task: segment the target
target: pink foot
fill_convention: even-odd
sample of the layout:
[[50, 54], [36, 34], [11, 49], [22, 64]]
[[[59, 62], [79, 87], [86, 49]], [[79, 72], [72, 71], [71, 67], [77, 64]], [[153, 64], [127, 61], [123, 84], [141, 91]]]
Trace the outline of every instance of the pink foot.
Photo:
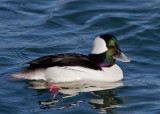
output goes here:
[[62, 88], [58, 86], [51, 83], [48, 83], [48, 84], [50, 87], [49, 91], [51, 91], [52, 99], [54, 99], [58, 93], [60, 89], [61, 91]]

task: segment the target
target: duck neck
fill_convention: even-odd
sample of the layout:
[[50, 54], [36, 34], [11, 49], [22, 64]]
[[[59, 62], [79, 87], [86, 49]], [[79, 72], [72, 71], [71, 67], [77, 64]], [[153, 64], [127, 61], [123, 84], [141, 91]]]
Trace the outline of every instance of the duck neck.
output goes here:
[[89, 54], [89, 59], [99, 66], [102, 67], [110, 67], [114, 65], [115, 63], [115, 59], [113, 57], [108, 54], [106, 53], [108, 52], [103, 52], [105, 53], [95, 54]]
[[104, 62], [106, 64], [109, 66], [113, 66], [115, 63], [115, 59], [107, 53], [106, 54]]

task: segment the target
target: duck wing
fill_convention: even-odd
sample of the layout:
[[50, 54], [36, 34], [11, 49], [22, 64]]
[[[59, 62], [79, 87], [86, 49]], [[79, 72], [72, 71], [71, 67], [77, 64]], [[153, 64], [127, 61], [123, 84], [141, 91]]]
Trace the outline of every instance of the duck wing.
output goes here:
[[58, 66], [62, 67], [63, 66], [79, 66], [88, 68], [96, 70], [102, 70], [100, 66], [97, 65], [93, 62], [89, 60], [88, 56], [82, 55], [83, 54], [68, 53], [69, 54], [64, 54], [50, 55], [38, 58], [38, 59], [33, 60], [26, 63], [24, 64], [30, 64], [30, 68], [44, 68]]

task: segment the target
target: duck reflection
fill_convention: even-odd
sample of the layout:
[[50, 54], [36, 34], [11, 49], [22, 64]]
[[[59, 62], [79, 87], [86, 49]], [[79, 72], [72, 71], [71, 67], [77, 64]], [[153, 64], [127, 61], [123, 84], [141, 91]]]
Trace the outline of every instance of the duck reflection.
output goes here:
[[[63, 103], [67, 105], [57, 105], [60, 104], [64, 99], [67, 100], [74, 99], [74, 97], [82, 93], [88, 93], [88, 94], [93, 97], [88, 97], [89, 101], [88, 103], [90, 104], [93, 109], [100, 110], [102, 114], [103, 113], [112, 113], [112, 110], [119, 106], [118, 105], [123, 103], [122, 100], [116, 97], [117, 93], [117, 92], [114, 88], [120, 87], [120, 86], [124, 85], [122, 81], [111, 83], [101, 82], [95, 81], [97, 82], [89, 81], [74, 81], [76, 82], [64, 83], [57, 83], [56, 85], [60, 86], [63, 89], [61, 90], [60, 90], [58, 95], [57, 95], [55, 99], [51, 100], [51, 99], [44, 101], [39, 101], [39, 105], [40, 104], [42, 109], [49, 108], [60, 110], [61, 109], [71, 108], [79, 106], [81, 103], [86, 102], [86, 99], [83, 99], [83, 97], [77, 100], [73, 100], [75, 101], [71, 103]], [[49, 83], [42, 80], [38, 80], [40, 81], [27, 81], [27, 84], [30, 85], [26, 88], [36, 89], [39, 95], [40, 93], [42, 94], [50, 92], [47, 90], [50, 88], [48, 84]]]
[[112, 113], [112, 110], [116, 108], [119, 105], [123, 103], [122, 100], [116, 97], [117, 93], [118, 92], [114, 89], [110, 89], [108, 90], [96, 91], [92, 93], [99, 96], [100, 96], [101, 99], [91, 99], [89, 103], [91, 104], [92, 108], [101, 110], [101, 112], [108, 113]]

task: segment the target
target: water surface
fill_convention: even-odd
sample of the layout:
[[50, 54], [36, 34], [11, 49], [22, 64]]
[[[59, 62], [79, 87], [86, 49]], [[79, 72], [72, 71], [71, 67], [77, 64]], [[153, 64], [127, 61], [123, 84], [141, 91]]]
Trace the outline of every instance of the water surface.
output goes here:
[[[160, 22], [159, 24], [160, 16], [160, 0], [122, 0], [124, 1], [116, 0], [71, 0], [40, 0], [36, 1], [34, 0], [26, 1], [28, 0], [1, 0], [0, 3], [0, 66], [0, 113], [13, 113], [17, 114], [30, 113], [66, 113], [73, 114], [90, 113], [94, 114], [101, 113], [130, 114], [160, 114], [160, 99], [159, 95], [160, 85], [159, 71], [160, 65], [160, 56], [159, 52], [160, 48]], [[104, 33], [110, 33], [115, 35], [119, 40], [121, 48], [127, 56], [128, 56], [132, 59], [132, 63], [126, 63], [116, 62], [123, 69], [124, 75], [123, 85], [110, 89], [87, 91], [79, 91], [72, 96], [66, 93], [61, 93], [57, 95], [55, 99], [51, 100], [50, 92], [46, 88], [32, 88], [34, 83], [38, 83], [38, 87], [41, 86], [38, 82], [34, 82], [25, 80], [16, 80], [9, 77], [9, 75], [19, 71], [26, 67], [21, 64], [45, 55], [63, 53], [71, 53], [69, 52], [79, 53], [87, 55], [90, 53], [92, 47], [92, 43], [95, 37]], [[39, 82], [44, 86], [46, 83]]]

